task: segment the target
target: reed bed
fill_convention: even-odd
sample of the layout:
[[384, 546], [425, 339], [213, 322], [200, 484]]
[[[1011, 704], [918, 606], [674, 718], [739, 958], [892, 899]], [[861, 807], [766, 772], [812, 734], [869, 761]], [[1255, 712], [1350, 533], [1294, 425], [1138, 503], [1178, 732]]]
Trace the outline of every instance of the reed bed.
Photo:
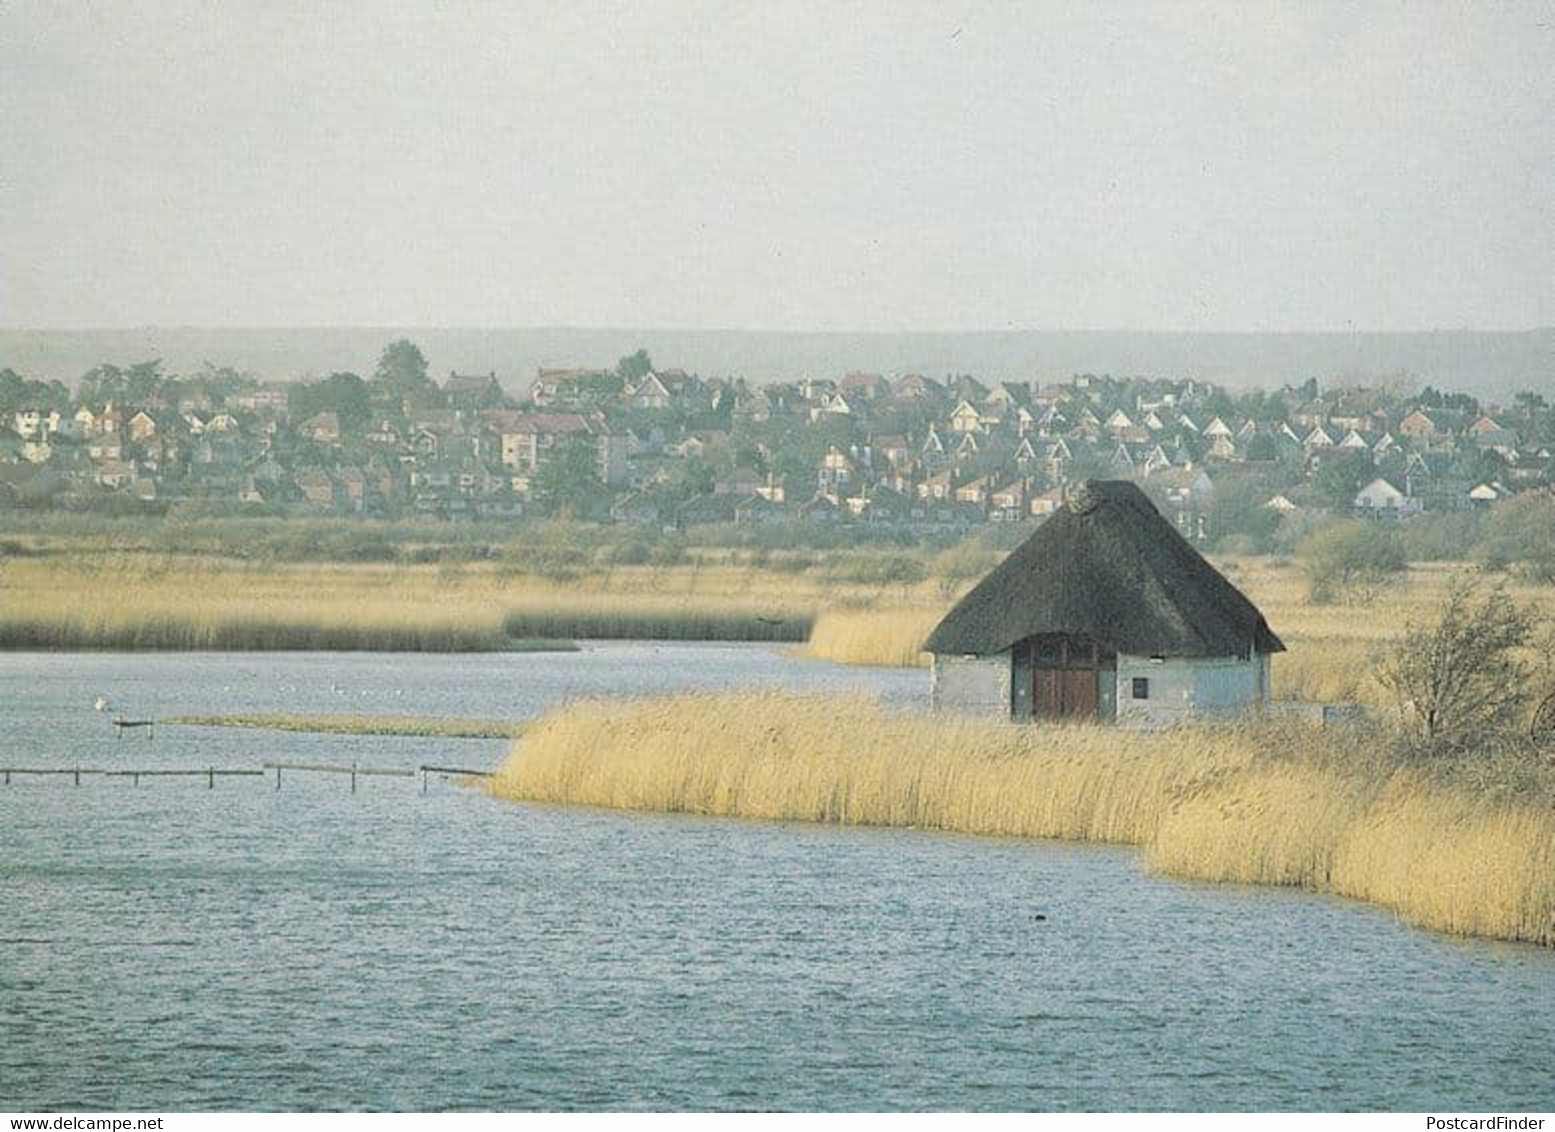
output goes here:
[[1476, 790], [1464, 776], [1433, 776], [1386, 750], [1375, 733], [1260, 723], [1145, 734], [1090, 727], [1036, 728], [961, 719], [889, 714], [867, 699], [740, 693], [574, 704], [533, 723], [488, 788], [498, 796], [514, 800], [754, 818], [922, 828], [976, 834], [1116, 842], [1141, 846], [1153, 868], [1178, 877], [1306, 887], [1375, 902], [1418, 924], [1438, 930], [1555, 945], [1555, 772], [1547, 766], [1499, 791]]
[[880, 610], [827, 610], [817, 617], [803, 655], [844, 664], [892, 667], [928, 667], [933, 657], [922, 650], [923, 643], [946, 611], [942, 608], [896, 608]]
[[535, 640], [635, 636], [754, 640], [803, 640], [823, 590], [787, 579], [782, 586], [738, 569], [620, 569], [564, 586], [487, 564], [458, 566], [245, 564], [200, 558], [104, 554], [13, 560], [0, 563], [0, 649], [485, 651], [537, 647]]
[[257, 713], [237, 715], [192, 715], [171, 718], [161, 722], [177, 725], [273, 730], [314, 733], [432, 738], [515, 738], [523, 733], [525, 724], [519, 722], [487, 719], [393, 715], [275, 713]]

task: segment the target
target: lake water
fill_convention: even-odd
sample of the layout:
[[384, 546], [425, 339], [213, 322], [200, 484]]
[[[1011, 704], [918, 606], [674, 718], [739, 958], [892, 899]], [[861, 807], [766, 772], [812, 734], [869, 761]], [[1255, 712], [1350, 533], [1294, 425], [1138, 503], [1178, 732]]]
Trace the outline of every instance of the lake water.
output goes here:
[[[506, 804], [443, 781], [338, 778], [298, 774], [284, 779], [157, 779], [19, 779], [0, 790], [0, 1109], [1490, 1109], [1555, 1109], [1555, 954], [1536, 948], [1457, 941], [1404, 927], [1385, 911], [1305, 893], [1182, 883], [1146, 875], [1135, 852], [1105, 847], [610, 813]], [[861, 687], [904, 706], [926, 697], [924, 674], [798, 662], [765, 647], [617, 644], [565, 655], [0, 655], [1, 765], [256, 767], [268, 760], [497, 766], [508, 744], [169, 727], [115, 739], [110, 716], [288, 710], [529, 717], [570, 696], [724, 686]]]

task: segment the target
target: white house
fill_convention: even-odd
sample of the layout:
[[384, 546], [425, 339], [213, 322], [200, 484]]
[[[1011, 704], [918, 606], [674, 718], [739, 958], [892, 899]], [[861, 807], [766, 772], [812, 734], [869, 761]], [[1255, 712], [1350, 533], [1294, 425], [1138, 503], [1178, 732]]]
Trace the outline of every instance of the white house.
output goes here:
[[931, 634], [925, 647], [934, 654], [931, 693], [935, 709], [1023, 721], [1107, 721], [1134, 727], [1161, 727], [1199, 716], [1260, 708], [1271, 697], [1270, 657], [1284, 647], [1255, 606], [1193, 549], [1134, 484], [1124, 480], [1077, 484], [1057, 512], [959, 602]]
[[1386, 516], [1401, 518], [1420, 511], [1420, 501], [1406, 495], [1383, 478], [1377, 478], [1361, 489], [1354, 498], [1353, 505], [1358, 512], [1375, 516]]

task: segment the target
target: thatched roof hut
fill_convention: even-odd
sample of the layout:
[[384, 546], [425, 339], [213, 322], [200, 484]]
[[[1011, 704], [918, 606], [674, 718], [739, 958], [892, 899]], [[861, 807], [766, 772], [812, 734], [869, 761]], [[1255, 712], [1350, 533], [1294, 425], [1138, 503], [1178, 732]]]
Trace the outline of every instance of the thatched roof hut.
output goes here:
[[[1268, 698], [1268, 655], [1285, 648], [1256, 607], [1184, 540], [1135, 484], [1125, 481], [1091, 481], [1076, 486], [1060, 509], [954, 607], [930, 636], [925, 647], [935, 654], [935, 701], [944, 707], [1007, 707], [1016, 718], [1149, 716], [1151, 723]], [[992, 697], [996, 680], [1008, 685], [1008, 693]]]

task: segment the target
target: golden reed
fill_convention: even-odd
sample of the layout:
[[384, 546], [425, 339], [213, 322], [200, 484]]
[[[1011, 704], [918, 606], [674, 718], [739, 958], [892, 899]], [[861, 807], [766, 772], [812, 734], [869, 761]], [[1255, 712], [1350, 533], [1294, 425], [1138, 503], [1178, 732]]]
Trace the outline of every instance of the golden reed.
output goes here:
[[489, 787], [506, 799], [651, 811], [921, 828], [977, 834], [1131, 843], [1143, 847], [1152, 866], [1171, 875], [1208, 880], [1300, 886], [1370, 901], [1435, 930], [1555, 945], [1555, 813], [1544, 796], [1489, 795], [1380, 754], [1361, 735], [1268, 724], [1195, 728], [1148, 735], [1093, 727], [1029, 727], [886, 712], [867, 699], [767, 693], [738, 693], [572, 704], [531, 725]]

